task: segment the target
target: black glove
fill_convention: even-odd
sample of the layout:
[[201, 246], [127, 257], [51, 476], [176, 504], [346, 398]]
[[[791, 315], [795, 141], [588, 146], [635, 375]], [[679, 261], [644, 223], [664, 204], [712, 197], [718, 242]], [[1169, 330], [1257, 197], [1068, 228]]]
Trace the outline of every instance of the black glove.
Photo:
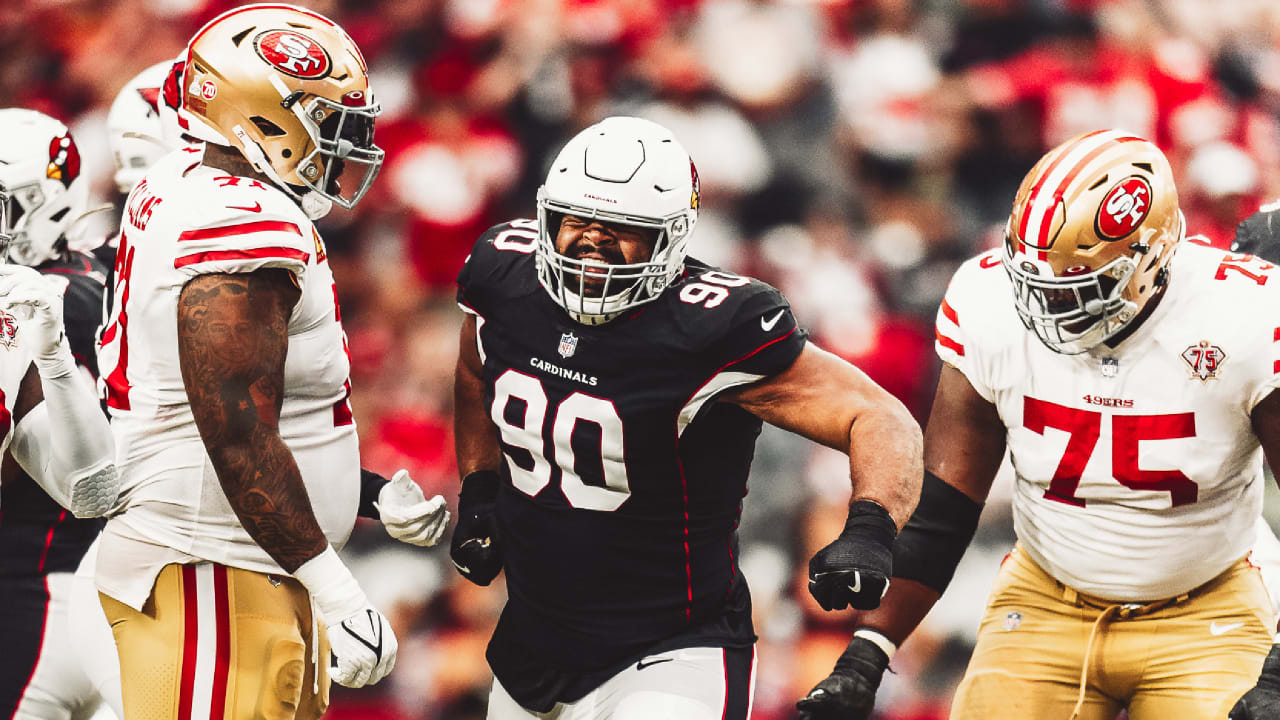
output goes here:
[[864, 720], [869, 717], [874, 706], [876, 691], [889, 661], [884, 651], [874, 643], [862, 637], [854, 637], [837, 662], [832, 673], [796, 704], [800, 720]]
[[1228, 720], [1275, 720], [1280, 717], [1280, 645], [1273, 646], [1265, 661], [1256, 684], [1238, 700], [1229, 713]]
[[450, 543], [450, 556], [454, 565], [465, 578], [480, 586], [488, 586], [503, 568], [499, 528], [496, 515], [496, 501], [501, 477], [494, 471], [485, 470], [471, 473], [463, 481], [459, 497], [458, 520]]
[[880, 505], [868, 499], [853, 503], [844, 530], [836, 540], [818, 552], [809, 562], [809, 592], [824, 610], [840, 610], [850, 606], [856, 609], [867, 610], [876, 608], [887, 590], [892, 571], [892, 545], [898, 531], [891, 515]]

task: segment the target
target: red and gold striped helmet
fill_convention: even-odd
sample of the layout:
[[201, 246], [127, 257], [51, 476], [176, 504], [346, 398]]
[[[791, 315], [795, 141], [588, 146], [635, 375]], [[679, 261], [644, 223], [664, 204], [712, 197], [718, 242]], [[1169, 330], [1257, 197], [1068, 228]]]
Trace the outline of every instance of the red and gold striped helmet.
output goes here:
[[1168, 280], [1168, 266], [1186, 230], [1170, 167], [1163, 153], [1148, 140], [1118, 131], [1104, 130], [1078, 136], [1049, 151], [1026, 175], [1016, 195], [1006, 231], [1003, 262], [1014, 286], [1017, 310], [1024, 323], [1050, 349], [1067, 355], [1084, 352], [1119, 332], [1134, 319]]

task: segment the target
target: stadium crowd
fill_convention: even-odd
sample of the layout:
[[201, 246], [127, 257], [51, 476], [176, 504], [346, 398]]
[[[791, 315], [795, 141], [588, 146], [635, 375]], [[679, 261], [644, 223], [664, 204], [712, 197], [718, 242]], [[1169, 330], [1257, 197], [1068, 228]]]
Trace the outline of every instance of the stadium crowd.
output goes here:
[[[353, 396], [364, 466], [388, 474], [406, 466], [428, 494], [457, 495], [450, 406], [458, 327], [454, 279], [476, 236], [493, 223], [533, 215], [535, 193], [555, 150], [579, 129], [609, 114], [635, 114], [669, 126], [693, 154], [702, 183], [702, 212], [691, 255], [774, 283], [788, 296], [815, 341], [858, 365], [925, 421], [937, 374], [931, 325], [947, 281], [961, 261], [999, 240], [1018, 181], [1043, 151], [1084, 130], [1118, 126], [1156, 140], [1172, 161], [1190, 231], [1226, 248], [1236, 224], [1264, 200], [1280, 196], [1280, 5], [1258, 0], [1167, 0], [323, 0], [305, 3], [340, 22], [365, 52], [382, 112], [376, 135], [388, 158], [369, 198], [351, 212], [335, 212], [319, 224], [327, 242], [351, 348]], [[805, 591], [804, 561], [840, 530], [849, 493], [844, 456], [768, 430], [759, 445], [741, 531], [743, 570], [752, 586], [760, 644], [754, 718], [792, 718], [794, 701], [823, 677], [849, 637], [838, 613], [824, 615]], [[22, 0], [0, 4], [0, 106], [38, 109], [70, 124], [101, 202], [115, 201], [105, 112], [123, 83], [143, 68], [177, 54], [196, 27], [236, 3], [223, 0]], [[502, 603], [501, 592], [462, 582], [441, 548], [423, 551], [396, 544], [368, 523], [344, 552], [376, 606], [387, 609], [401, 642], [399, 664], [387, 682], [360, 691], [335, 690], [331, 717], [409, 720], [482, 718], [490, 680], [483, 649]], [[984, 525], [944, 602], [898, 655], [880, 693], [880, 717], [895, 720], [942, 719], [970, 651], [983, 596], [1013, 535], [1006, 509], [993, 499]], [[90, 246], [109, 233], [116, 219], [104, 212], [79, 242]]]

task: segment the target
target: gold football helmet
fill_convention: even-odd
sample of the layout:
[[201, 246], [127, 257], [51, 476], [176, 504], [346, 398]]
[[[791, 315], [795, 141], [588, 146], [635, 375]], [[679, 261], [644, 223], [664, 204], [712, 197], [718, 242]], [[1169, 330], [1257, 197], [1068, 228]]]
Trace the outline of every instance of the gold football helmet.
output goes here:
[[1025, 177], [1017, 193], [1006, 230], [1003, 263], [1013, 283], [1017, 310], [1025, 325], [1049, 348], [1066, 355], [1087, 351], [1125, 328], [1168, 281], [1169, 264], [1186, 230], [1170, 167], [1163, 153], [1152, 142], [1118, 131], [1104, 130], [1078, 136], [1049, 151]]
[[383, 151], [373, 143], [374, 121], [381, 111], [370, 90], [366, 64], [358, 48], [346, 33], [332, 21], [310, 10], [283, 4], [246, 5], [223, 13], [197, 32], [175, 64], [163, 92], [164, 103], [174, 110], [183, 132], [204, 141], [237, 148], [262, 173], [299, 200], [310, 191], [350, 209], [367, 192], [383, 161]]

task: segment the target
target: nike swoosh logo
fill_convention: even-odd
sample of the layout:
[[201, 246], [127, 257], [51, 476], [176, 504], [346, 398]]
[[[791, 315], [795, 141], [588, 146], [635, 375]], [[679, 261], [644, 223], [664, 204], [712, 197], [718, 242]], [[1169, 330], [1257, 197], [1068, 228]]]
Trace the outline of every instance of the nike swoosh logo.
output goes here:
[[861, 592], [861, 578], [860, 573], [855, 571], [854, 576], [854, 584], [849, 586], [850, 591], [856, 594]]
[[1211, 623], [1210, 630], [1210, 634], [1213, 636], [1219, 636], [1244, 626], [1244, 622], [1231, 623], [1219, 625], [1219, 623], [1215, 621]]
[[379, 623], [372, 610], [366, 610], [367, 618], [370, 623], [370, 635], [375, 636], [376, 643], [368, 640], [350, 626], [347, 621], [343, 621], [342, 626], [344, 630], [362, 644], [371, 650], [374, 654], [377, 662], [381, 662], [383, 645], [383, 636], [381, 630], [381, 624]]
[[777, 314], [771, 319], [767, 321], [763, 316], [761, 319], [761, 327], [765, 332], [772, 330], [774, 327], [785, 313], [785, 309], [783, 310], [779, 310]]
[[636, 663], [636, 670], [642, 670], [648, 667], [661, 663], [673, 661], [675, 659], [668, 657], [666, 658], [659, 658], [646, 662], [643, 659]]
[[253, 206], [225, 206], [231, 209], [236, 209], [254, 213], [261, 212], [262, 209], [260, 203], [255, 202]]

